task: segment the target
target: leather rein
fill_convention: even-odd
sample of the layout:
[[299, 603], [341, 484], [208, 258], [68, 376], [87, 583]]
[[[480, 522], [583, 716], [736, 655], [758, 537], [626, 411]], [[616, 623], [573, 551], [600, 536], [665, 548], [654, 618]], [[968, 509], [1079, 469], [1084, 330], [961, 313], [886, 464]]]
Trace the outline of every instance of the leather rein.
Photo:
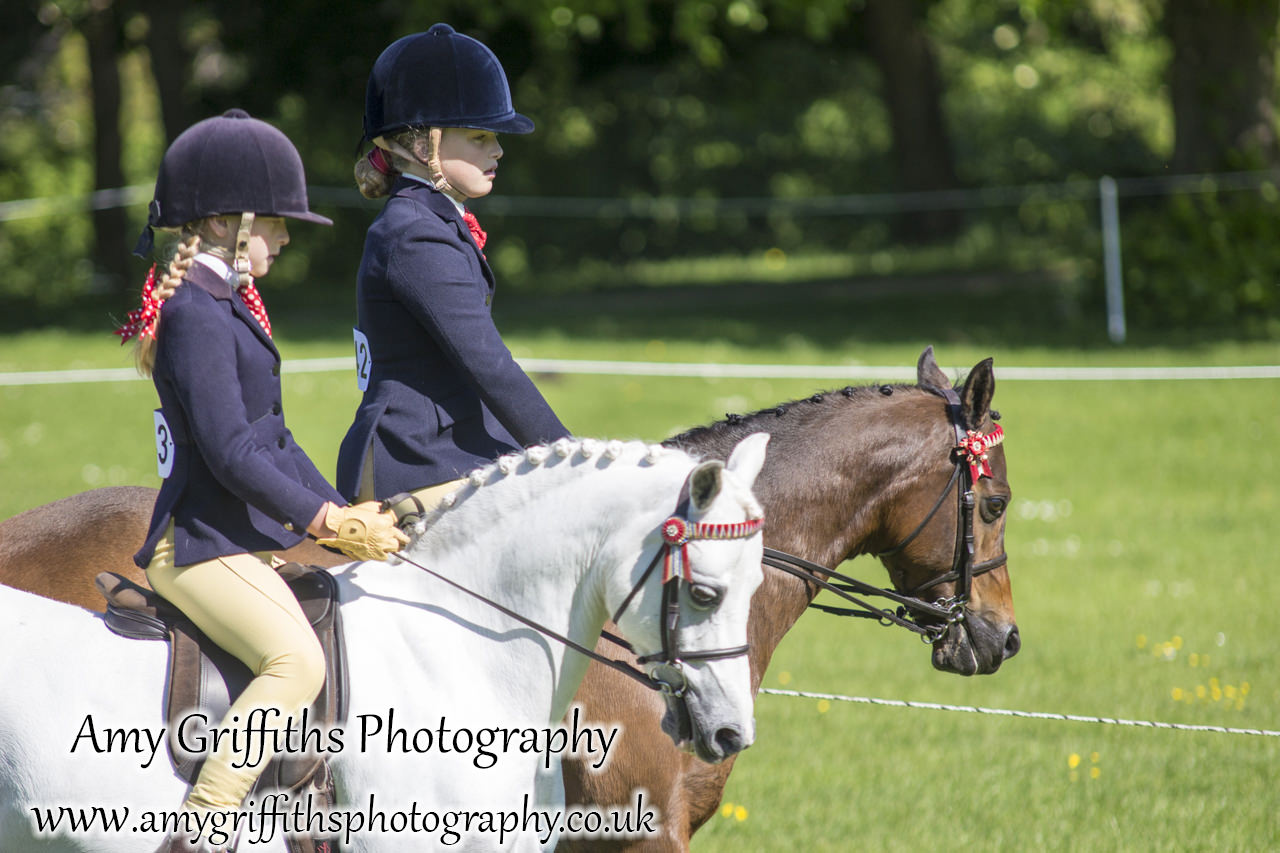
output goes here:
[[[830, 592], [855, 607], [842, 607], [813, 603], [809, 607], [836, 615], [877, 619], [882, 625], [898, 625], [919, 634], [925, 643], [932, 644], [945, 638], [952, 625], [963, 622], [974, 578], [1005, 565], [1008, 558], [1005, 552], [992, 559], [975, 564], [974, 512], [976, 501], [973, 484], [983, 476], [991, 476], [985, 451], [1003, 441], [1003, 430], [998, 426], [987, 435], [964, 430], [960, 397], [953, 388], [935, 389], [925, 386], [927, 390], [944, 398], [956, 442], [951, 451], [954, 469], [946, 485], [923, 520], [902, 541], [886, 550], [872, 555], [881, 558], [902, 552], [929, 524], [954, 488], [957, 496], [957, 527], [951, 569], [905, 593], [877, 587], [791, 554], [766, 547], [763, 562]], [[947, 582], [956, 582], [955, 595], [930, 602], [918, 597], [925, 591]], [[898, 605], [895, 611], [879, 607], [864, 600], [858, 596], [875, 596], [888, 599]], [[921, 623], [920, 619], [937, 620]]]
[[[663, 544], [611, 618], [615, 624], [659, 565], [664, 564], [660, 627], [661, 651], [636, 657], [639, 664], [657, 663], [652, 674], [626, 663], [609, 658], [474, 591], [400, 553], [396, 557], [544, 635], [599, 663], [635, 680], [647, 688], [678, 698], [683, 696], [688, 686], [682, 663], [725, 659], [749, 654], [749, 644], [719, 649], [699, 651], [681, 650], [679, 642], [679, 592], [682, 582], [692, 583], [691, 568], [686, 545], [689, 541], [743, 539], [759, 533], [763, 526], [763, 517], [730, 524], [693, 523], [688, 520], [690, 481], [688, 477], [682, 487], [676, 510], [660, 527]], [[399, 494], [383, 502], [384, 509], [407, 500], [417, 505], [418, 513], [405, 513], [400, 522], [402, 527], [420, 519], [426, 510], [413, 495]], [[629, 651], [635, 651], [629, 642], [607, 631], [602, 631], [602, 636]]]

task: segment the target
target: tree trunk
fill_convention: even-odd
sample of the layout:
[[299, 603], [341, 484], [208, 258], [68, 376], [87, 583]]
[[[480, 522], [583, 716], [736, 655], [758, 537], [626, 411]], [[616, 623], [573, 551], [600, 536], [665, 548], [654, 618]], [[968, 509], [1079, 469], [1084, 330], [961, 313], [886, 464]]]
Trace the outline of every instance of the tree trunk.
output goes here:
[[[122, 141], [120, 132], [121, 84], [118, 65], [119, 48], [122, 40], [115, 8], [109, 2], [89, 13], [82, 28], [88, 47], [94, 132], [94, 190], [118, 189], [125, 184], [122, 166]], [[127, 290], [131, 272], [128, 257], [132, 243], [128, 237], [128, 220], [121, 202], [103, 199], [92, 214], [94, 241], [93, 257], [97, 280], [93, 283], [96, 290], [122, 292]]]
[[[898, 183], [902, 192], [953, 189], [958, 186], [953, 150], [941, 107], [942, 87], [932, 46], [920, 25], [918, 14], [919, 4], [910, 0], [865, 0], [867, 32], [870, 50], [883, 78], [883, 96], [889, 113]], [[959, 228], [960, 211], [941, 210], [910, 214], [899, 221], [899, 236], [925, 239], [949, 236]]]
[[187, 5], [165, 0], [146, 3], [146, 13], [150, 23], [147, 40], [151, 69], [158, 89], [162, 120], [167, 141], [171, 142], [192, 123], [184, 94], [190, 75], [190, 64], [182, 42], [181, 18], [183, 10]]
[[1185, 173], [1274, 167], [1280, 160], [1275, 128], [1274, 92], [1279, 4], [1274, 0], [1237, 0], [1225, 4], [1218, 0], [1168, 0], [1163, 24], [1174, 48], [1170, 80], [1175, 122], [1174, 170]]

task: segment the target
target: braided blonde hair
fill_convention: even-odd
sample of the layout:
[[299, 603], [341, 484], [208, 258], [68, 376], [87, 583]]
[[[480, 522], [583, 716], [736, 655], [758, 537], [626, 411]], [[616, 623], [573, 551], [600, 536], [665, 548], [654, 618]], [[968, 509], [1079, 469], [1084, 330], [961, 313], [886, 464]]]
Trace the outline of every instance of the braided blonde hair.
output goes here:
[[[154, 297], [160, 300], [166, 300], [172, 296], [192, 265], [201, 243], [201, 236], [198, 230], [199, 223], [188, 223], [180, 233], [180, 239], [169, 263], [163, 274], [156, 282], [153, 289]], [[153, 335], [139, 335], [136, 341], [134, 355], [138, 371], [144, 376], [150, 377], [155, 364], [157, 341], [156, 336], [159, 332], [159, 317], [157, 317]]]

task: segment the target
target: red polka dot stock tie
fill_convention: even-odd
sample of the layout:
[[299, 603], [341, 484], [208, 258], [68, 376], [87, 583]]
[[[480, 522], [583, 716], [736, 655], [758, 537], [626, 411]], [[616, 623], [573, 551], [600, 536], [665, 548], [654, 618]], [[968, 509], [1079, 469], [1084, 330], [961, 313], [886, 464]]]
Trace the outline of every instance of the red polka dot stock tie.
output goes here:
[[236, 288], [243, 302], [270, 338], [272, 334], [270, 322], [263, 302], [254, 282], [250, 280], [247, 284], [242, 284]]
[[469, 209], [464, 208], [463, 213], [463, 218], [469, 230], [474, 241], [483, 254], [483, 250], [487, 241], [487, 234], [479, 225], [477, 218]]

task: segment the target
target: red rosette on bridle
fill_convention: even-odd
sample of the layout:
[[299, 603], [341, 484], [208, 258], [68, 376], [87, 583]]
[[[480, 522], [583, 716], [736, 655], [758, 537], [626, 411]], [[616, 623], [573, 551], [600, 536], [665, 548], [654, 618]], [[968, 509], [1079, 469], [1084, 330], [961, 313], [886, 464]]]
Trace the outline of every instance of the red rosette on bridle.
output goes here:
[[958, 445], [957, 449], [968, 463], [970, 468], [971, 480], [976, 483], [983, 476], [990, 478], [994, 476], [989, 464], [988, 451], [1003, 441], [1004, 437], [1003, 428], [997, 424], [991, 432], [985, 435], [970, 429]]
[[664, 584], [678, 575], [691, 582], [687, 550], [687, 544], [690, 538], [691, 532], [688, 522], [674, 515], [662, 524], [661, 533], [666, 548], [663, 579]]

